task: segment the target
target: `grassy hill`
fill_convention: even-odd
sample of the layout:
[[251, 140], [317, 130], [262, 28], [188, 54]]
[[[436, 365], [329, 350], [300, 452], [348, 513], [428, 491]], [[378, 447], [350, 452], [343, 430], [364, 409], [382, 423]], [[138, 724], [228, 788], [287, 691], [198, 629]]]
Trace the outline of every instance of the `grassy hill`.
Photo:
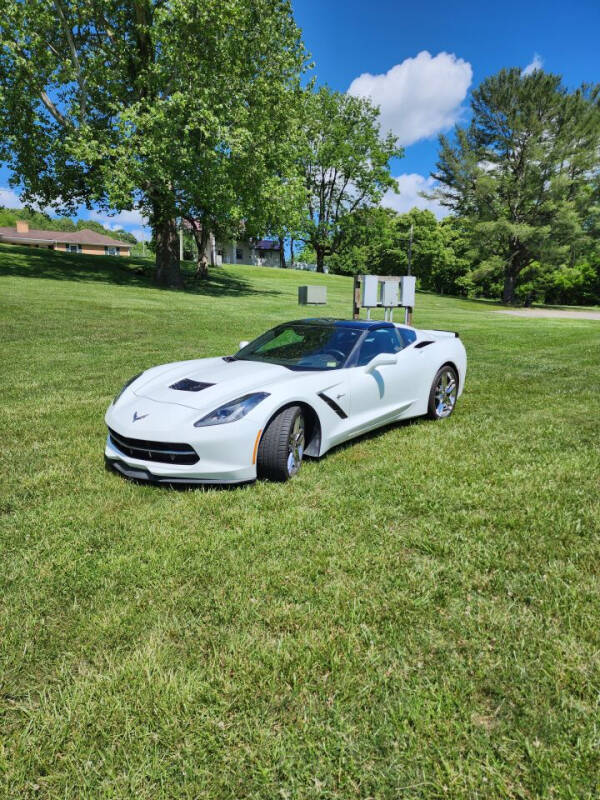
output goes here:
[[125, 380], [147, 366], [174, 360], [226, 353], [279, 321], [306, 315], [295, 300], [299, 283], [326, 283], [330, 303], [307, 314], [350, 315], [350, 279], [254, 267], [213, 269], [210, 280], [181, 293], [152, 289], [146, 263], [0, 247], [0, 327], [2, 346], [0, 482], [0, 715], [0, 795], [9, 798], [339, 798], [591, 798], [600, 795], [598, 735], [599, 638], [599, 506], [600, 324], [593, 321], [507, 318], [488, 305], [419, 294], [414, 324], [460, 330], [470, 358], [465, 393], [452, 420], [397, 425], [337, 449], [320, 461], [309, 461], [291, 485], [261, 483], [233, 490], [176, 492], [131, 484], [103, 470], [104, 410]]

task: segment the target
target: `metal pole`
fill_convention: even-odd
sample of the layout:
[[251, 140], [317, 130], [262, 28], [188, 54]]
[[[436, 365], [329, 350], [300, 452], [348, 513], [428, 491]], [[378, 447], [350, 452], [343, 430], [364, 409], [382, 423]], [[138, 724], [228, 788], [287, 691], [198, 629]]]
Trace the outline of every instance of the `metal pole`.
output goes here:
[[183, 230], [182, 226], [180, 226], [179, 233], [179, 260], [183, 262]]
[[[407, 267], [407, 273], [410, 277], [411, 274], [412, 260], [412, 250], [413, 238], [414, 226], [412, 222], [411, 224], [409, 234], [408, 252]], [[409, 325], [411, 324], [412, 309], [408, 307], [405, 307], [404, 324]]]
[[360, 276], [355, 275], [353, 281], [353, 301], [352, 318], [356, 320], [360, 318]]

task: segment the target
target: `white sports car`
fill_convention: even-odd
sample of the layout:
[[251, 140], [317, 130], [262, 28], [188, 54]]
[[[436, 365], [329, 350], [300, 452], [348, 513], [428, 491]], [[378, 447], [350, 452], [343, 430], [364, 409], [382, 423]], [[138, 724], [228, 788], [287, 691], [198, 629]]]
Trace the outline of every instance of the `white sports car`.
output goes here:
[[437, 420], [450, 416], [463, 390], [466, 372], [466, 353], [458, 334], [446, 331], [422, 330], [391, 322], [305, 319], [281, 324], [249, 343], [242, 342], [236, 355], [171, 363], [149, 369], [129, 380], [105, 413], [108, 432], [105, 452], [106, 464], [126, 477], [162, 484], [227, 484], [251, 481], [258, 477], [285, 482], [299, 471], [304, 455], [319, 457], [341, 442], [397, 420], [424, 415]]

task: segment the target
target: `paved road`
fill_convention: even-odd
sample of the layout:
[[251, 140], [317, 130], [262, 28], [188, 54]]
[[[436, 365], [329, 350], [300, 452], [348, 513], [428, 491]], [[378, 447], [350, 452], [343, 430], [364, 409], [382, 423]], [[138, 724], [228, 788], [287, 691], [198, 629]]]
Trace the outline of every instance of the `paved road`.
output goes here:
[[569, 318], [573, 319], [596, 320], [600, 320], [600, 311], [553, 310], [551, 309], [524, 309], [504, 310], [499, 310], [494, 313], [498, 313], [524, 317]]

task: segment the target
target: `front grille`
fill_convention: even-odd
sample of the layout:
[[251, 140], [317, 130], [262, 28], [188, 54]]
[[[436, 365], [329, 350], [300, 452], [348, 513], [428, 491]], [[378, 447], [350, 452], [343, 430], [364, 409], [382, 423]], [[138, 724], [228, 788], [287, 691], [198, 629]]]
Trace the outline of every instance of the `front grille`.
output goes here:
[[200, 459], [191, 445], [179, 443], [155, 442], [125, 437], [109, 428], [110, 438], [115, 447], [128, 456], [141, 460], [175, 464], [194, 464]]

